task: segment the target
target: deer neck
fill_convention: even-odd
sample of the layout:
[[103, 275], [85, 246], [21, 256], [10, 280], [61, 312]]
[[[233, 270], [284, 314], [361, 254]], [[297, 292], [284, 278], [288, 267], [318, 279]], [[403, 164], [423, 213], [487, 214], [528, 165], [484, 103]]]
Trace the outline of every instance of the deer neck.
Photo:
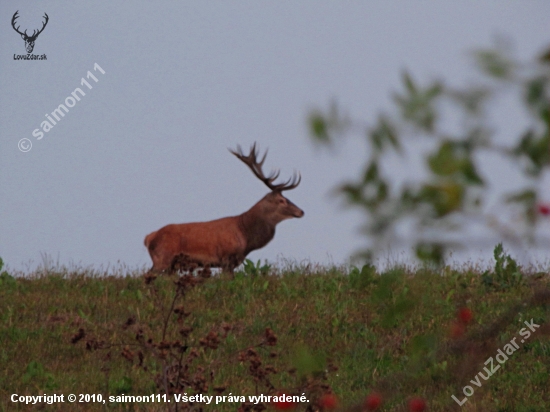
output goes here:
[[246, 250], [246, 254], [252, 251], [263, 247], [272, 240], [275, 234], [275, 225], [271, 223], [264, 217], [262, 215], [260, 208], [255, 206], [240, 216], [239, 223], [240, 228], [246, 240], [247, 245]]

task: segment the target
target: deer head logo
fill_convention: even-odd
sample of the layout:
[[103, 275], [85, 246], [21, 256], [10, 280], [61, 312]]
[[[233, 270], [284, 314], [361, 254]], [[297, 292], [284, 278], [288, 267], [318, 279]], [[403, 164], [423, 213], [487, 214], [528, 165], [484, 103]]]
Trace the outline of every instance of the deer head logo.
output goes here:
[[12, 26], [17, 33], [19, 33], [25, 42], [25, 46], [27, 53], [32, 53], [36, 39], [41, 32], [43, 31], [47, 24], [49, 19], [48, 14], [44, 13], [45, 20], [41, 29], [39, 30], [34, 30], [32, 35], [30, 37], [27, 33], [27, 29], [25, 32], [21, 32], [19, 29], [20, 26], [15, 26], [18, 15], [18, 11], [16, 11], [12, 19]]

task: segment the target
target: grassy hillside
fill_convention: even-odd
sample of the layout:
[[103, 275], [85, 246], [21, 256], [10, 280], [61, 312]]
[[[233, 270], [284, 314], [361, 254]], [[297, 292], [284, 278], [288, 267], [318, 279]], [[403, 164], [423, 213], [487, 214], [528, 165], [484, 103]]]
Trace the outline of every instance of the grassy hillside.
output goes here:
[[[263, 409], [340, 410], [421, 411], [423, 399], [429, 411], [547, 411], [550, 404], [550, 328], [547, 323], [550, 310], [550, 278], [545, 273], [523, 275], [513, 260], [499, 251], [494, 269], [484, 273], [471, 269], [444, 268], [439, 270], [396, 268], [380, 273], [368, 265], [360, 269], [289, 267], [280, 270], [249, 264], [232, 279], [222, 276], [164, 276], [154, 279], [135, 272], [124, 277], [104, 276], [93, 272], [71, 273], [64, 271], [29, 274], [23, 278], [0, 274], [0, 410], [95, 411], [153, 411], [176, 410], [174, 397], [170, 394], [171, 403], [99, 403], [97, 396], [164, 394], [168, 392], [213, 396], [212, 404], [179, 402], [177, 410], [250, 411]], [[242, 404], [240, 396], [260, 395], [303, 395], [309, 402], [294, 404], [274, 403]], [[65, 403], [30, 405], [10, 402], [11, 395], [64, 394]], [[89, 403], [69, 403], [66, 397], [70, 394], [97, 394]], [[500, 365], [495, 357], [514, 337], [518, 347], [508, 346], [509, 358]], [[492, 365], [485, 362], [492, 356], [494, 374], [485, 380], [477, 374]], [[474, 393], [466, 398], [462, 387], [469, 385]], [[527, 339], [525, 320], [534, 325]], [[226, 402], [215, 404], [215, 396], [226, 396]], [[462, 403], [459, 407], [452, 394]]]

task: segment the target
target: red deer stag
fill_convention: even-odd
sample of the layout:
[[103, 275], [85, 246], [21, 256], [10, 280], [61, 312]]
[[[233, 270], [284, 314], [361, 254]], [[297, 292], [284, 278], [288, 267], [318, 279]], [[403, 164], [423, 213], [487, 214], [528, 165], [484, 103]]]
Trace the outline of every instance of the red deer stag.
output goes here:
[[187, 268], [198, 267], [218, 267], [230, 273], [243, 262], [245, 258], [251, 251], [262, 248], [273, 239], [276, 225], [285, 219], [302, 217], [305, 213], [289, 200], [283, 196], [281, 192], [297, 188], [302, 176], [294, 174], [287, 182], [274, 184], [279, 175], [279, 170], [267, 177], [263, 174], [262, 167], [268, 151], [258, 163], [257, 158], [256, 143], [254, 143], [248, 156], [244, 155], [240, 146], [232, 153], [249, 167], [257, 178], [261, 180], [271, 191], [247, 211], [237, 216], [232, 216], [206, 222], [171, 224], [147, 235], [144, 241], [153, 262], [151, 271], [160, 272], [174, 272], [176, 264], [181, 265], [184, 261]]

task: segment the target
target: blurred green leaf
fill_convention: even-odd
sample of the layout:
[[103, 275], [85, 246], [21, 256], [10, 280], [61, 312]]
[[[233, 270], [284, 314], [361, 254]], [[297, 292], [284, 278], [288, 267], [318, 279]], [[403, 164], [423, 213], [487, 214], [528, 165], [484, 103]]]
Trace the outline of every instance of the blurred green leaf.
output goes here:
[[319, 143], [328, 144], [332, 142], [331, 134], [336, 133], [340, 133], [346, 130], [350, 123], [348, 118], [340, 114], [338, 106], [335, 102], [332, 102], [327, 113], [324, 113], [319, 110], [315, 110], [311, 111], [308, 117], [308, 122], [311, 136]]
[[432, 132], [434, 127], [435, 121], [437, 117], [437, 113], [433, 105], [436, 98], [442, 94], [443, 90], [443, 86], [438, 82], [436, 82], [422, 90], [418, 89], [409, 74], [405, 72], [403, 79], [407, 93], [404, 95], [394, 94], [394, 100], [400, 108], [403, 117], [421, 129]]
[[349, 183], [342, 185], [339, 189], [339, 191], [345, 194], [348, 202], [351, 204], [359, 204], [363, 203], [362, 201], [361, 190], [361, 186], [356, 185], [354, 184]]
[[537, 192], [533, 189], [523, 189], [516, 193], [510, 194], [504, 198], [507, 203], [518, 203], [523, 205], [524, 213], [526, 217], [528, 222], [532, 225], [534, 225], [536, 221], [536, 210], [535, 210], [537, 199]]
[[536, 193], [534, 189], [528, 189], [526, 190], [522, 190], [516, 194], [510, 195], [505, 199], [509, 203], [513, 202], [517, 202], [526, 203], [530, 207], [534, 207], [537, 197]]
[[446, 140], [441, 145], [438, 152], [428, 157], [428, 164], [433, 172], [438, 175], [445, 176], [451, 175], [457, 172], [460, 168], [461, 159], [459, 159], [455, 152], [455, 146], [452, 141]]
[[394, 100], [400, 108], [402, 116], [407, 120], [412, 122], [416, 126], [429, 132], [433, 131], [434, 126], [437, 115], [433, 105], [436, 98], [441, 95], [443, 91], [443, 87], [439, 82], [435, 82], [424, 89], [420, 89], [415, 85], [411, 76], [406, 71], [402, 75], [406, 93], [402, 95], [397, 93], [393, 95]]
[[546, 77], [540, 76], [535, 78], [528, 81], [525, 86], [525, 100], [528, 104], [530, 106], [538, 112], [541, 106], [548, 106], [548, 98], [546, 95], [545, 90], [548, 80]]
[[550, 63], [550, 48], [543, 53], [541, 55], [539, 59], [540, 62], [543, 63]]
[[363, 182], [365, 184], [370, 183], [378, 179], [379, 175], [378, 170], [378, 165], [376, 161], [377, 160], [372, 160], [365, 172]]
[[478, 174], [467, 150], [464, 142], [457, 143], [450, 140], [444, 140], [436, 153], [428, 157], [428, 164], [430, 168], [436, 175], [443, 176], [447, 176], [458, 175], [462, 177], [466, 183], [471, 184], [482, 185], [483, 181]]
[[493, 77], [500, 79], [508, 79], [512, 76], [513, 68], [513, 64], [502, 52], [495, 50], [482, 50], [475, 53], [476, 60], [478, 65], [483, 72]]
[[359, 205], [372, 211], [376, 210], [380, 205], [383, 202], [387, 199], [389, 190], [386, 181], [380, 178], [377, 161], [374, 158], [368, 165], [364, 173], [361, 181], [357, 183], [352, 182], [342, 185], [339, 189], [340, 193], [344, 193], [349, 203], [355, 205]]
[[330, 137], [328, 131], [328, 127], [327, 122], [324, 117], [322, 113], [318, 112], [314, 112], [310, 114], [309, 120], [310, 130], [312, 135], [320, 142], [325, 144], [330, 141]]
[[529, 160], [524, 169], [526, 174], [533, 176], [538, 176], [542, 172], [544, 167], [550, 164], [550, 135], [546, 132], [542, 137], [538, 137], [533, 130], [528, 130], [523, 136], [514, 150], [514, 154], [520, 157], [524, 157]]
[[466, 183], [476, 185], [484, 185], [484, 182], [477, 172], [474, 163], [468, 157], [462, 164], [461, 170], [462, 174], [465, 179]]
[[471, 114], [476, 115], [481, 113], [488, 98], [491, 94], [490, 90], [487, 88], [477, 86], [479, 87], [472, 87], [462, 90], [452, 90], [448, 91], [448, 94], [451, 99], [461, 105], [465, 109], [467, 113]]
[[427, 184], [423, 186], [420, 195], [420, 200], [431, 205], [437, 217], [441, 217], [453, 212], [461, 209], [463, 204], [465, 191], [462, 185], [452, 181], [446, 181], [448, 182], [437, 184]]
[[376, 152], [381, 152], [386, 148], [384, 147], [390, 146], [397, 150], [400, 150], [399, 138], [397, 134], [395, 126], [391, 122], [386, 116], [380, 116], [377, 123], [376, 127], [369, 131], [368, 133], [372, 145]]
[[408, 72], [407, 71], [403, 71], [402, 76], [403, 83], [405, 84], [406, 88], [411, 95], [417, 93], [417, 89], [412, 78]]

